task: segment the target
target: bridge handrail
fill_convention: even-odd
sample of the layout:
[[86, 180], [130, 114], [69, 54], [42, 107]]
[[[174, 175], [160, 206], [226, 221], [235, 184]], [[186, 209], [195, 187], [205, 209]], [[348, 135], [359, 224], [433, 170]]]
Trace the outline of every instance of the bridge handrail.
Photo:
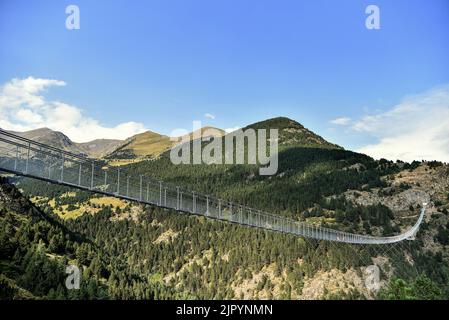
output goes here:
[[84, 161], [95, 161], [95, 159], [90, 158], [86, 157], [61, 149], [45, 144], [17, 135], [0, 128], [0, 134], [19, 140], [32, 144], [48, 149], [52, 150], [58, 153], [58, 154], [62, 154], [61, 153], [74, 158], [77, 158]]
[[[104, 172], [106, 182], [108, 172], [117, 170], [117, 192], [103, 192], [94, 186], [94, 179], [99, 177], [95, 170], [95, 164], [104, 163], [94, 159], [85, 157], [23, 137], [7, 131], [0, 129], [0, 140], [5, 144], [27, 149], [26, 169], [21, 171], [16, 168], [18, 159], [17, 153], [14, 162], [14, 170], [0, 165], [0, 169], [17, 174], [57, 183], [63, 184], [82, 189], [87, 189], [93, 192], [99, 192], [130, 200], [153, 204], [174, 209], [175, 207], [166, 205], [167, 199], [164, 193], [165, 205], [162, 205], [162, 189], [160, 189], [160, 201], [156, 203], [147, 201], [142, 200], [142, 184], [144, 179], [147, 184], [157, 185], [167, 191], [176, 192], [177, 196], [176, 210], [188, 212], [182, 209], [182, 194], [192, 194], [192, 214], [202, 214], [196, 211], [197, 202], [195, 197], [207, 199], [207, 207], [216, 205], [219, 209], [218, 217], [212, 218], [236, 222], [235, 219], [230, 219], [219, 215], [228, 207], [237, 208], [231, 212], [231, 216], [235, 216], [240, 210], [240, 214], [247, 213], [247, 222], [242, 224], [251, 225], [265, 229], [279, 231], [302, 236], [332, 241], [353, 243], [380, 244], [398, 242], [410, 238], [416, 234], [425, 214], [426, 204], [424, 204], [417, 222], [408, 230], [398, 235], [383, 237], [350, 233], [316, 225], [273, 214], [243, 205], [201, 193], [184, 189], [178, 186], [161, 181], [145, 175], [139, 175], [140, 183], [140, 199], [129, 195], [129, 180], [134, 176], [124, 175], [127, 182], [127, 195], [120, 194], [120, 179], [121, 169], [103, 165], [100, 169]], [[31, 151], [61, 160], [61, 180], [46, 178], [41, 175], [32, 174], [28, 172]], [[64, 172], [65, 166], [64, 161], [79, 164], [79, 183], [75, 184], [64, 181]], [[87, 163], [92, 168], [90, 173], [91, 179], [91, 186], [87, 187], [81, 183], [81, 165]], [[265, 218], [265, 225], [260, 224], [261, 218]], [[256, 224], [253, 219], [259, 220]], [[2, 156], [0, 150], [0, 161]], [[50, 166], [48, 170], [50, 175]]]

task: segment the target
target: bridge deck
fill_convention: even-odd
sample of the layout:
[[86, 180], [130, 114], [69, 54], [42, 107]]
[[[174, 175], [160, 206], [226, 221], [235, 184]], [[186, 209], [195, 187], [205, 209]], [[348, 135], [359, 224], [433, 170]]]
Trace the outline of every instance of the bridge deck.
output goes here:
[[214, 219], [315, 239], [356, 244], [385, 244], [398, 242], [412, 237], [416, 234], [423, 219], [425, 211], [425, 204], [415, 225], [402, 234], [390, 237], [378, 237], [349, 233], [322, 227], [267, 213], [259, 210], [188, 190], [159, 181], [146, 176], [129, 176], [123, 169], [105, 166], [98, 161], [91, 159], [21, 137], [0, 129], [0, 170], [18, 175], [76, 188], [119, 198], [176, 210], [182, 212], [203, 216]]

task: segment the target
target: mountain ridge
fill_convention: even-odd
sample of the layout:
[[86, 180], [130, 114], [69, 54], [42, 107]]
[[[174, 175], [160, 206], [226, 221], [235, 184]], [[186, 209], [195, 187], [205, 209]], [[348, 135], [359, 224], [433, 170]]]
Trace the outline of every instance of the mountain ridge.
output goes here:
[[[74, 142], [66, 135], [62, 132], [53, 130], [48, 128], [42, 128], [21, 132], [9, 131], [20, 136], [46, 144], [74, 153], [94, 158], [104, 158], [110, 161], [118, 161], [120, 166], [120, 160], [126, 161], [139, 161], [143, 159], [154, 159], [163, 153], [168, 151], [174, 146], [187, 139], [191, 140], [195, 137], [206, 132], [212, 133], [213, 137], [221, 137], [232, 133], [227, 133], [222, 129], [210, 126], [206, 126], [199, 129], [179, 137], [170, 137], [150, 130], [131, 136], [124, 140], [110, 139], [96, 139], [88, 142], [78, 143]], [[343, 148], [326, 140], [322, 137], [308, 129], [298, 122], [292, 119], [285, 117], [274, 117], [247, 125], [243, 129], [279, 129], [279, 145], [282, 147], [315, 147], [320, 148], [343, 149]]]
[[135, 135], [128, 138], [119, 146], [114, 150], [107, 155], [106, 156], [107, 159], [125, 159], [150, 156], [148, 157], [156, 156], [162, 152], [168, 149], [172, 144], [169, 137], [165, 135], [160, 134], [150, 130]]
[[80, 143], [75, 142], [62, 132], [43, 127], [41, 128], [21, 132], [13, 131], [7, 131], [19, 136], [45, 144], [77, 154], [97, 158], [99, 158], [110, 152], [111, 149], [122, 143], [122, 140], [110, 139], [96, 139], [88, 142]]

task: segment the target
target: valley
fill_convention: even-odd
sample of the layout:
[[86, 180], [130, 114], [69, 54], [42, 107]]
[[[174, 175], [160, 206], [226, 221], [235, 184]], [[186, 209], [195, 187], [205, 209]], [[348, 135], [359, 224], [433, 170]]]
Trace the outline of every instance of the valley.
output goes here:
[[[365, 155], [348, 151], [321, 138], [291, 119], [274, 118], [250, 126], [256, 128], [279, 127], [279, 172], [274, 176], [265, 177], [257, 175], [258, 165], [173, 165], [169, 159], [164, 139], [151, 134], [128, 141], [128, 146], [121, 146], [124, 155], [132, 149], [141, 160], [120, 166], [130, 174], [149, 174], [170, 184], [175, 182], [193, 190], [211, 194], [297, 220], [350, 232], [386, 236], [396, 234], [413, 224], [424, 201], [429, 201], [429, 209], [416, 239], [387, 250], [376, 247], [367, 247], [318, 241], [206, 219], [148, 205], [142, 205], [30, 179], [2, 177], [0, 193], [1, 245], [0, 267], [3, 295], [24, 298], [153, 299], [416, 299], [420, 298], [447, 299], [449, 290], [448, 248], [449, 242], [449, 166], [436, 162], [419, 162], [407, 163], [373, 159]], [[83, 271], [82, 290], [70, 293], [58, 283], [64, 276], [63, 267], [69, 262], [81, 266]], [[374, 263], [382, 265], [381, 291], [370, 291], [365, 285], [365, 268]], [[147, 157], [148, 150], [158, 150], [158, 157]], [[34, 265], [45, 266], [37, 271]]]

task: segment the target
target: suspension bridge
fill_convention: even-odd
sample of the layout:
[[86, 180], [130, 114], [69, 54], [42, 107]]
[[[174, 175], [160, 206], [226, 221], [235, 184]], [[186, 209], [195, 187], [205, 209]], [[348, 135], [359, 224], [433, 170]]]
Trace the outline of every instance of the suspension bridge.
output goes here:
[[276, 215], [211, 196], [184, 189], [143, 175], [135, 176], [128, 175], [121, 167], [111, 167], [98, 160], [92, 159], [28, 139], [0, 129], [0, 171], [79, 189], [141, 203], [153, 205], [195, 215], [268, 230], [290, 234], [306, 238], [341, 243], [374, 245], [391, 244], [414, 238], [424, 217], [427, 203], [423, 203], [421, 212], [415, 224], [406, 231], [395, 236], [383, 237], [350, 233], [311, 224]]

